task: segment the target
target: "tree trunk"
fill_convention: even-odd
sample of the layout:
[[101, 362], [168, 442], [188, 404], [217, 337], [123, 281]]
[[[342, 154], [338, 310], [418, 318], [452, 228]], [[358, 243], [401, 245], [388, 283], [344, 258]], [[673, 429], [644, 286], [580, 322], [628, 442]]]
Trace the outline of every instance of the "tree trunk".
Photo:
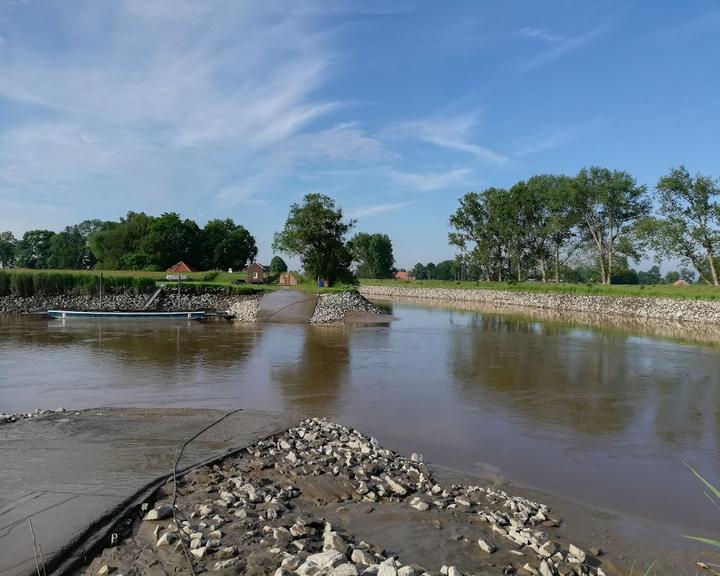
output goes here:
[[560, 246], [558, 242], [556, 242], [555, 245], [555, 284], [559, 284], [560, 280], [559, 267], [560, 263], [559, 265], [560, 255], [559, 257]]
[[547, 283], [546, 269], [546, 260], [543, 258], [541, 261], [541, 267], [542, 281], [543, 283]]
[[708, 251], [708, 260], [712, 278], [713, 286], [719, 286], [718, 276], [714, 260], [714, 254], [711, 248]]
[[612, 242], [610, 242], [608, 248], [608, 264], [606, 273], [607, 277], [606, 284], [611, 286], [612, 280], [613, 254], [612, 247]]

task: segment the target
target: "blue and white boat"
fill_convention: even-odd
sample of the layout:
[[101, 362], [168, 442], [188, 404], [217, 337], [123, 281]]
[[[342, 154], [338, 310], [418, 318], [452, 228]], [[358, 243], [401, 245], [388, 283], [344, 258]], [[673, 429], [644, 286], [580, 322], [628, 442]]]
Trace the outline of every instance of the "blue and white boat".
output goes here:
[[70, 318], [121, 318], [144, 319], [163, 319], [186, 320], [197, 320], [205, 318], [206, 311], [181, 311], [165, 312], [143, 311], [86, 311], [64, 310], [48, 310], [47, 315], [51, 318], [61, 319]]

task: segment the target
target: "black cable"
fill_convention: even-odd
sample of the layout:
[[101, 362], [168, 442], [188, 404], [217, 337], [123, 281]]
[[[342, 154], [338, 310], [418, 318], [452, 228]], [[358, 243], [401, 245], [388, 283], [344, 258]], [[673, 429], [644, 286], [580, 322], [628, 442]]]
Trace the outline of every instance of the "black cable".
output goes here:
[[174, 464], [172, 473], [173, 481], [173, 497], [171, 506], [172, 510], [174, 524], [177, 531], [183, 552], [190, 569], [192, 576], [196, 576], [194, 569], [192, 560], [189, 555], [183, 539], [183, 534], [179, 526], [176, 512], [177, 490], [177, 469], [185, 449], [189, 444], [199, 436], [232, 415], [242, 411], [242, 409], [237, 409], [227, 413], [220, 418], [199, 431], [183, 443]]

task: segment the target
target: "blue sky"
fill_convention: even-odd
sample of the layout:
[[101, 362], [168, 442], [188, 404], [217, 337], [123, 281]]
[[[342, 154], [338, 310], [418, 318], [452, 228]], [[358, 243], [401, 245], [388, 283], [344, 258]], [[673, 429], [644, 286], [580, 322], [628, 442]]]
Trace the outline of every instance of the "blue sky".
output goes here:
[[650, 187], [672, 166], [685, 164], [691, 171], [719, 175], [720, 93], [720, 4], [716, 1], [671, 2], [479, 1], [276, 2], [130, 0], [126, 1], [0, 0], [0, 230], [59, 229], [87, 218], [117, 219], [129, 210], [152, 212], [176, 211], [203, 224], [212, 217], [230, 217], [248, 227], [258, 240], [261, 261], [270, 261], [272, 234], [282, 227], [289, 205], [310, 191], [332, 195], [362, 231], [390, 233], [398, 267], [453, 257], [447, 243], [448, 219], [462, 194], [489, 186], [506, 186], [537, 173], [576, 173], [582, 166], [595, 164], [629, 171]]

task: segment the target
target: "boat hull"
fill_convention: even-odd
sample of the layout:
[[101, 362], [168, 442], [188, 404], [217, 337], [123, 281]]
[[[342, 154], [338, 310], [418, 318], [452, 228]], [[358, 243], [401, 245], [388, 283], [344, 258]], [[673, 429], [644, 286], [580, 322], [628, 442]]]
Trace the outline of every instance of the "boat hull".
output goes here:
[[203, 311], [187, 311], [165, 312], [141, 311], [81, 311], [59, 310], [48, 310], [47, 315], [51, 318], [122, 318], [145, 319], [162, 319], [185, 320], [196, 320], [204, 318], [206, 313]]

